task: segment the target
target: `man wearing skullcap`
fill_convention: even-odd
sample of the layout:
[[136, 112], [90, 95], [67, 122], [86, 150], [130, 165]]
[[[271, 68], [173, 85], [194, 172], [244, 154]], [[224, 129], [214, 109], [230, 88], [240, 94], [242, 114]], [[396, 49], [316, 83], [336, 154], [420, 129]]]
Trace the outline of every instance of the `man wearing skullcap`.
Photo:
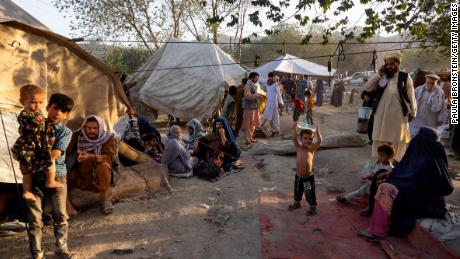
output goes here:
[[426, 77], [426, 83], [418, 87], [415, 91], [415, 95], [417, 103], [418, 111], [417, 118], [413, 120], [410, 124], [410, 133], [413, 138], [422, 126], [432, 127], [435, 128], [443, 123], [446, 119], [447, 113], [446, 115], [447, 104], [444, 100], [444, 93], [442, 89], [437, 85], [438, 80], [440, 79], [438, 75], [434, 74], [427, 74]]
[[400, 72], [400, 65], [402, 57], [400, 53], [390, 53], [384, 56], [385, 63], [376, 74], [371, 77], [364, 87], [367, 92], [376, 92], [376, 98], [373, 105], [374, 125], [372, 135], [373, 139], [372, 154], [373, 160], [377, 160], [378, 153], [377, 148], [384, 144], [391, 144], [395, 151], [394, 159], [398, 161], [401, 159], [405, 152], [410, 139], [409, 123], [416, 117], [417, 107], [414, 91], [413, 82], [406, 72]]

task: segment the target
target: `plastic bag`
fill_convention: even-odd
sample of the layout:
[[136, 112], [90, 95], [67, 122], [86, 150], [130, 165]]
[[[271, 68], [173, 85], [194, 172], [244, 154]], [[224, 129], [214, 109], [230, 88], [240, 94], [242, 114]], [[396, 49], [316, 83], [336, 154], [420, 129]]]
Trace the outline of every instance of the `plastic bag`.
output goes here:
[[371, 160], [367, 160], [364, 164], [361, 171], [361, 177], [368, 177], [371, 173], [372, 171], [372, 167]]

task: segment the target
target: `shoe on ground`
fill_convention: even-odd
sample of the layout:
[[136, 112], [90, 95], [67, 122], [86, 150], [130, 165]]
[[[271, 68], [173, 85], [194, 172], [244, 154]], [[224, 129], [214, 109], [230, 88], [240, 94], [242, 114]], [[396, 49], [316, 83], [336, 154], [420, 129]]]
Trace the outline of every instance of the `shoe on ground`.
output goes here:
[[63, 250], [58, 249], [58, 250], [55, 251], [55, 255], [62, 259], [75, 259], [77, 258], [76, 254], [71, 252], [68, 250], [67, 249]]
[[348, 199], [341, 195], [340, 195], [336, 197], [336, 200], [341, 203], [343, 204], [347, 204], [349, 202]]
[[373, 214], [372, 213], [369, 209], [370, 208], [366, 208], [361, 210], [360, 211], [360, 215], [365, 217], [369, 217]]
[[294, 203], [288, 206], [288, 211], [292, 211], [298, 209], [302, 208], [301, 207], [301, 206], [300, 202], [294, 202]]
[[310, 206], [309, 210], [307, 212], [307, 216], [315, 216], [317, 213], [316, 206]]

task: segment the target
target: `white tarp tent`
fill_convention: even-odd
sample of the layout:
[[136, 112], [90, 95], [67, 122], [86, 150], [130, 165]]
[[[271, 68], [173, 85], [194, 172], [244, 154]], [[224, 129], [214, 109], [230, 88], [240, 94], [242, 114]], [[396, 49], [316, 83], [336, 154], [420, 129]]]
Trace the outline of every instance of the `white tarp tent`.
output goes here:
[[131, 100], [133, 107], [138, 108], [142, 103], [154, 109], [174, 116], [183, 120], [194, 118], [203, 119], [209, 118], [219, 105], [224, 94], [224, 86], [238, 85], [245, 76], [246, 72], [233, 58], [211, 42], [189, 42], [173, 39], [156, 51], [155, 55], [149, 60], [130, 78], [130, 82], [134, 81], [138, 83], [130, 92]]
[[[269, 72], [279, 72], [295, 74], [301, 74], [311, 76], [323, 76], [321, 77], [329, 76], [330, 74], [327, 67], [297, 57], [289, 54], [284, 55], [279, 57], [274, 60], [252, 70], [253, 71], [259, 73], [261, 78], [266, 78]], [[332, 68], [331, 75], [335, 73], [335, 69]]]

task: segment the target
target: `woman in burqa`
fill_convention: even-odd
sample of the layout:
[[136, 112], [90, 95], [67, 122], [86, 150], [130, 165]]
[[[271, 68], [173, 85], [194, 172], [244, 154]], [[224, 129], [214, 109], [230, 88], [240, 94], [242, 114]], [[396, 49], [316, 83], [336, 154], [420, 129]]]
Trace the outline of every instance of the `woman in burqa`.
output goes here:
[[445, 206], [445, 197], [453, 192], [453, 186], [448, 173], [447, 157], [443, 147], [439, 140], [439, 134], [434, 128], [422, 127], [417, 135], [411, 140], [404, 156], [398, 165], [394, 168], [392, 173], [382, 173], [379, 177], [379, 186], [375, 195], [375, 203], [369, 226], [366, 230], [359, 230], [358, 235], [368, 239], [381, 238], [390, 235], [402, 237], [407, 235], [415, 228], [417, 218], [445, 218], [447, 210]]
[[207, 178], [214, 178], [219, 176], [221, 167], [225, 171], [231, 170], [232, 163], [240, 158], [240, 151], [236, 143], [236, 138], [233, 131], [228, 122], [225, 118], [221, 117], [214, 120], [213, 131], [205, 136], [199, 139], [197, 144], [196, 155], [200, 162], [198, 168], [195, 168], [195, 175]]
[[182, 134], [181, 129], [178, 125], [174, 125], [169, 128], [168, 138], [166, 142], [164, 153], [161, 159], [161, 163], [167, 165], [169, 170], [169, 175], [177, 177], [189, 177], [193, 176], [193, 170], [192, 172], [193, 164], [193, 159], [185, 148], [185, 145], [182, 140]]

